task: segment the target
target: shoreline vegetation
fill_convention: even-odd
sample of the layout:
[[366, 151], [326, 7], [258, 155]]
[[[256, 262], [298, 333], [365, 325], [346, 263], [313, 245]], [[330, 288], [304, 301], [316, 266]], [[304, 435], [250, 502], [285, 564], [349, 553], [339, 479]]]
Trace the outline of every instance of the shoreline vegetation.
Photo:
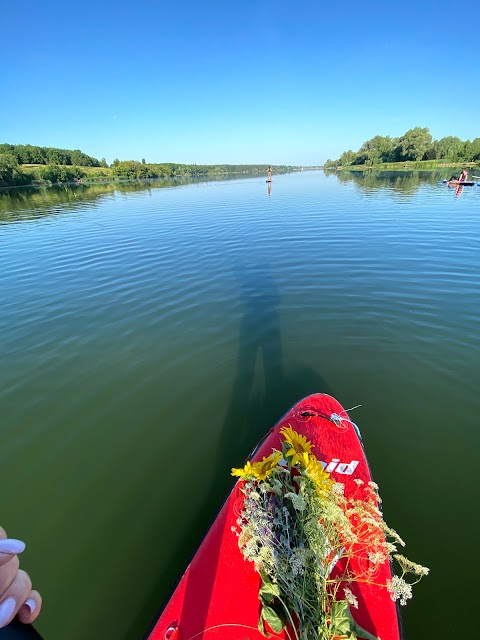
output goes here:
[[381, 170], [439, 170], [452, 167], [474, 167], [480, 164], [480, 138], [464, 141], [457, 137], [449, 136], [437, 140], [433, 139], [428, 128], [415, 127], [406, 132], [403, 136], [396, 138], [378, 135], [371, 139], [364, 142], [358, 151], [347, 150], [336, 160], [327, 160], [324, 165], [324, 170], [334, 170], [363, 171], [372, 169]]
[[[27, 145], [13, 145], [0, 143], [0, 188], [20, 186], [31, 186], [35, 187], [69, 183], [115, 182], [129, 180], [204, 178], [212, 178], [229, 175], [266, 174], [268, 164], [240, 165], [230, 165], [226, 164], [210, 165], [167, 163], [147, 163], [143, 158], [141, 162], [132, 160], [122, 161], [116, 159], [109, 166], [105, 159], [98, 160], [78, 150], [67, 150]], [[273, 170], [278, 173], [283, 173], [303, 170], [308, 168], [288, 165], [272, 165]]]

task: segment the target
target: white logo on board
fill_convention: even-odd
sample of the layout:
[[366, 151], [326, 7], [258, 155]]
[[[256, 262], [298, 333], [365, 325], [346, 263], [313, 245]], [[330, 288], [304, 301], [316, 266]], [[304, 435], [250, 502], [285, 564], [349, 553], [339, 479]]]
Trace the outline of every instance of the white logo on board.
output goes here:
[[319, 460], [320, 465], [321, 464], [325, 471], [330, 473], [334, 471], [340, 474], [351, 475], [359, 464], [359, 460], [353, 460], [349, 463], [343, 463], [339, 461], [341, 459], [333, 458], [329, 463]]

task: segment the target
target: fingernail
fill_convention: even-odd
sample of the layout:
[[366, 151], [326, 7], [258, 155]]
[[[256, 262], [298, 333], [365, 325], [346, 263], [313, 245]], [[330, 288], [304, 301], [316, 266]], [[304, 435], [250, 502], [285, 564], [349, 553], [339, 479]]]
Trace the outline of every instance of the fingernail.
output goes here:
[[2, 539], [0, 542], [0, 553], [15, 554], [22, 553], [24, 550], [26, 545], [23, 541], [15, 539]]
[[30, 610], [31, 614], [32, 613], [35, 611], [36, 607], [36, 601], [32, 598], [30, 598], [26, 600], [24, 604], [27, 605]]
[[16, 600], [12, 597], [8, 597], [0, 606], [0, 628], [4, 627], [10, 619], [16, 607]]

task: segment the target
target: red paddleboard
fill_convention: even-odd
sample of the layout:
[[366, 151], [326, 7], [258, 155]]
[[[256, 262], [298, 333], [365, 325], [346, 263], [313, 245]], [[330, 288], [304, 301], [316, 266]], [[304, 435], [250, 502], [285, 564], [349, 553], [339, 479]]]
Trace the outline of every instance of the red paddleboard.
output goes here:
[[[252, 563], [245, 560], [238, 546], [238, 538], [232, 530], [242, 510], [243, 498], [240, 480], [235, 485], [147, 638], [153, 640], [260, 640], [265, 637], [257, 630], [260, 608], [258, 596], [260, 579]], [[300, 401], [286, 414], [256, 447], [248, 460], [257, 461], [271, 454], [273, 448], [281, 450], [280, 428], [290, 426], [314, 444], [312, 451], [330, 473], [333, 480], [344, 484], [346, 498], [359, 489], [354, 479], [360, 479], [367, 483], [372, 480], [358, 431], [340, 404], [330, 396], [316, 393]], [[351, 588], [358, 600], [358, 609], [352, 609], [352, 614], [357, 624], [382, 640], [398, 640], [402, 637], [399, 613], [387, 590], [370, 584], [354, 584]], [[374, 577], [377, 583], [383, 584], [393, 576], [389, 562], [380, 565]], [[368, 558], [362, 558], [357, 569], [363, 571]], [[282, 639], [287, 637], [284, 631], [273, 636]]]

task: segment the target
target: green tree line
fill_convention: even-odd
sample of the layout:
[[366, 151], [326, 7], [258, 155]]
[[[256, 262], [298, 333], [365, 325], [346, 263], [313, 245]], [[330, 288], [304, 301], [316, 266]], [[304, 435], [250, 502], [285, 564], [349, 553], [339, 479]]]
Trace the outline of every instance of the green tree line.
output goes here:
[[86, 166], [93, 167], [108, 166], [104, 158], [100, 161], [86, 154], [79, 150], [70, 150], [30, 145], [14, 145], [3, 142], [0, 146], [0, 154], [6, 154], [14, 156], [18, 164], [38, 164], [43, 165], [52, 164], [72, 166]]
[[[112, 175], [121, 179], [175, 178], [208, 177], [212, 177], [231, 174], [257, 174], [266, 173], [268, 165], [193, 165], [170, 163], [161, 163], [163, 164], [139, 162], [133, 160], [127, 161], [122, 161], [114, 160], [112, 167]], [[295, 169], [295, 167], [283, 165], [278, 165], [273, 167], [274, 171], [281, 172], [287, 172]]]
[[453, 162], [472, 162], [480, 160], [480, 138], [463, 141], [459, 138], [454, 136], [448, 136], [434, 141], [428, 128], [416, 127], [409, 130], [402, 136], [398, 137], [382, 136], [378, 135], [363, 143], [358, 151], [347, 150], [336, 160], [327, 160], [323, 167], [334, 169], [340, 167], [345, 167], [358, 165], [371, 166], [385, 163], [430, 160], [443, 160]]
[[[266, 173], [267, 165], [191, 165], [171, 163], [146, 163], [145, 158], [140, 162], [132, 160], [122, 161], [115, 159], [109, 168], [104, 158], [100, 162], [82, 152], [53, 149], [64, 154], [50, 155], [47, 164], [38, 162], [39, 157], [30, 150], [43, 149], [48, 151], [51, 149], [26, 145], [16, 145], [0, 144], [0, 186], [12, 186], [45, 183], [55, 183], [100, 180], [117, 180], [168, 179], [214, 177], [232, 174], [257, 174]], [[295, 170], [295, 166], [277, 165], [272, 168], [277, 172], [285, 172]], [[36, 167], [23, 167], [34, 163]], [[27, 149], [29, 154], [23, 153], [22, 149]], [[76, 163], [70, 164], [73, 159]]]

